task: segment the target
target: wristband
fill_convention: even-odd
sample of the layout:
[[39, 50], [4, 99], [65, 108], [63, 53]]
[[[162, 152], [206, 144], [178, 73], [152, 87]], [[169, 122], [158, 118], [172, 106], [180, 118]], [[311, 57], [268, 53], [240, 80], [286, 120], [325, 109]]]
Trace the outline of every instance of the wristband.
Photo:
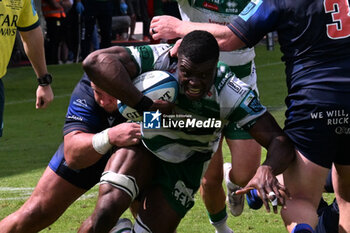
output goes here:
[[144, 95], [141, 99], [133, 108], [142, 116], [143, 112], [147, 110], [149, 110], [149, 109], [153, 104], [153, 100], [148, 97]]
[[94, 135], [92, 139], [92, 145], [96, 152], [97, 152], [102, 155], [106, 154], [112, 147], [112, 146], [109, 142], [108, 132], [110, 128], [108, 128]]

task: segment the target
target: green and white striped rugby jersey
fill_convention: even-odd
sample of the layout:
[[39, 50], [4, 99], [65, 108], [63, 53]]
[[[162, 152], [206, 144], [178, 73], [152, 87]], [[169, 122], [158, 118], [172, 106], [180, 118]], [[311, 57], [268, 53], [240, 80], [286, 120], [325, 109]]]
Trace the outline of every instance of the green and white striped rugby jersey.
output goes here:
[[[199, 22], [208, 23], [213, 23], [223, 25], [227, 25], [234, 21], [245, 7], [251, 0], [177, 0], [180, 13], [183, 21]], [[219, 60], [225, 63], [230, 66], [237, 66], [244, 65], [253, 60], [255, 56], [254, 48], [245, 47], [245, 48], [237, 50], [231, 51], [221, 51]]]
[[[234, 122], [238, 127], [243, 127], [247, 129], [253, 125], [258, 117], [262, 115], [267, 109], [260, 103], [256, 93], [251, 90], [250, 86], [239, 80], [230, 70], [226, 64], [219, 62], [217, 68], [217, 73], [215, 81], [207, 95], [198, 101], [192, 101], [186, 98], [180, 85], [176, 103], [175, 114], [161, 116], [161, 129], [149, 129], [142, 127], [143, 142], [146, 147], [162, 160], [173, 163], [179, 163], [191, 158], [204, 161], [210, 159], [212, 155], [217, 149], [222, 130], [225, 125], [230, 122]], [[126, 47], [138, 66], [140, 74], [152, 70], [163, 70], [172, 73], [174, 77], [178, 78], [177, 65], [177, 59], [171, 58], [169, 54], [171, 46], [167, 44], [158, 44], [133, 47]]]

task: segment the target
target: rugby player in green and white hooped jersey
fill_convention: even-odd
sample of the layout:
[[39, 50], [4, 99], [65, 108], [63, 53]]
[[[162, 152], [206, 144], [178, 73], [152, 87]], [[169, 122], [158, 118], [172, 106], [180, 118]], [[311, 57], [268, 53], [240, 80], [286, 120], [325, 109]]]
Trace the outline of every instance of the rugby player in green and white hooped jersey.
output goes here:
[[[178, 51], [178, 58], [170, 57], [170, 45], [158, 45], [134, 47], [113, 47], [93, 52], [83, 62], [84, 69], [96, 85], [140, 113], [150, 110], [169, 114], [172, 104], [162, 100], [153, 101], [136, 89], [131, 80], [141, 73], [154, 69], [172, 72], [178, 79], [180, 90], [175, 105], [175, 111], [205, 120], [214, 118], [225, 123], [234, 122], [240, 127], [245, 127], [264, 147], [268, 148], [267, 159], [257, 170], [256, 174], [248, 184], [257, 189], [262, 194], [266, 209], [270, 210], [267, 194], [274, 190], [282, 204], [287, 192], [274, 176], [284, 171], [295, 156], [294, 147], [272, 117], [260, 103], [255, 92], [247, 85], [240, 81], [228, 70], [228, 66], [218, 63], [219, 51], [216, 39], [207, 31], [193, 31], [184, 37]], [[142, 202], [133, 232], [173, 232], [187, 212], [194, 204], [194, 195], [199, 188], [201, 178], [207, 167], [208, 162], [215, 151], [220, 138], [221, 127], [214, 128], [155, 129], [151, 131], [143, 131], [143, 141], [147, 148], [142, 145], [118, 149], [109, 161], [101, 178], [98, 202], [93, 213], [82, 225], [79, 232], [90, 232], [91, 228], [98, 232], [108, 232], [138, 193], [137, 185], [139, 177], [153, 177], [151, 186], [146, 190], [140, 190]], [[154, 162], [154, 170], [133, 169], [132, 163], [139, 157], [149, 156]]]
[[[211, 127], [205, 128], [195, 128], [190, 124], [186, 127], [181, 129], [168, 127], [160, 130], [149, 129], [143, 128], [143, 141], [146, 147], [162, 159], [168, 162], [175, 163], [179, 163], [184, 161], [198, 152], [209, 159], [216, 150], [219, 143], [222, 129], [226, 123], [233, 122], [240, 127], [246, 126], [260, 116], [266, 111], [265, 107], [260, 104], [257, 95], [255, 91], [251, 90], [250, 86], [237, 79], [226, 64], [218, 62], [216, 68], [215, 81], [206, 95], [199, 100], [189, 102], [185, 87], [180, 88], [176, 101], [175, 110], [176, 115], [184, 116], [176, 119], [170, 116], [168, 121], [184, 120], [185, 124], [187, 119], [196, 119], [191, 123], [198, 121], [203, 122], [207, 120], [211, 123]], [[177, 62], [172, 63], [169, 55], [169, 51], [172, 47], [166, 44], [129, 48], [128, 49], [137, 63], [142, 73], [151, 70], [163, 70], [171, 72], [178, 79], [178, 73]], [[150, 63], [149, 61], [154, 59], [154, 63]], [[196, 91], [192, 90], [193, 94]]]
[[[182, 37], [191, 31], [197, 29], [198, 22], [226, 25], [236, 19], [249, 1], [245, 0], [177, 0], [182, 20], [169, 16], [157, 16], [152, 19], [150, 27], [153, 39], [170, 39]], [[225, 182], [227, 186], [227, 196], [228, 202], [232, 215], [238, 216], [242, 213], [244, 205], [244, 195], [237, 195], [233, 193], [241, 187], [245, 186], [254, 174], [261, 161], [261, 147], [251, 136], [247, 131], [246, 131], [231, 124], [225, 127], [225, 138], [231, 153], [231, 163], [225, 163]], [[215, 226], [218, 233], [230, 233], [233, 231], [227, 228], [224, 220], [227, 216], [225, 202], [225, 193], [222, 185], [223, 173], [222, 175], [223, 165], [221, 145], [213, 158], [202, 182], [201, 191], [202, 197], [208, 211], [210, 222]], [[254, 61], [255, 53], [254, 48], [245, 47], [241, 49], [227, 52], [221, 51], [219, 60], [230, 66], [231, 70], [237, 77], [257, 91], [257, 78]]]

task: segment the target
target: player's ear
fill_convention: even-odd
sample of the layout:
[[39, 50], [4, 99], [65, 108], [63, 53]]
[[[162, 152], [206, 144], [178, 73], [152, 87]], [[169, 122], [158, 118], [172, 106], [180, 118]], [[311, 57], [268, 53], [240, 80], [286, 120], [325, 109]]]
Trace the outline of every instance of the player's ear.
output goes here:
[[170, 51], [170, 56], [172, 57], [176, 57], [178, 56], [177, 51], [178, 53], [178, 49], [182, 41], [182, 39], [178, 39], [180, 40], [177, 40], [173, 47]]

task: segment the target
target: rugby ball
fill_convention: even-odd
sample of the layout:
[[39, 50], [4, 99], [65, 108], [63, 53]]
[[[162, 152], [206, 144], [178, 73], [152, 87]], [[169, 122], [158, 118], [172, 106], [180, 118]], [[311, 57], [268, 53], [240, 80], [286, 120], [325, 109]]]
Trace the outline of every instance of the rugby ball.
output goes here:
[[[140, 91], [146, 96], [153, 100], [163, 100], [171, 102], [175, 102], [178, 92], [178, 83], [176, 78], [171, 74], [165, 71], [155, 70], [156, 71], [151, 71], [141, 74], [134, 79], [133, 83], [138, 90]], [[142, 121], [143, 116], [142, 116], [134, 109], [126, 105], [119, 101], [118, 102], [118, 110], [126, 119], [134, 121]]]

